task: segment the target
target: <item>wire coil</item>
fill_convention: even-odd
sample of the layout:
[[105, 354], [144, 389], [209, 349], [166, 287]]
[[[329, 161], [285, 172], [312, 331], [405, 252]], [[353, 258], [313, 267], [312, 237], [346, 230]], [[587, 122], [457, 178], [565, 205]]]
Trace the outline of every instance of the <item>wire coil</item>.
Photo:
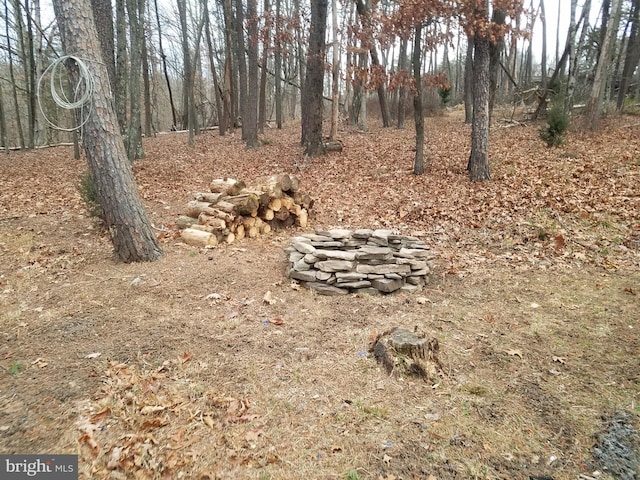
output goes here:
[[[57, 59], [46, 68], [38, 80], [37, 91], [38, 105], [44, 118], [52, 128], [62, 131], [71, 132], [81, 129], [89, 118], [88, 114], [84, 115], [84, 119], [76, 127], [70, 128], [65, 128], [56, 124], [48, 118], [42, 106], [41, 99], [41, 92], [43, 81], [48, 72], [50, 75], [50, 89], [52, 98], [56, 105], [61, 108], [67, 110], [75, 110], [82, 109], [88, 105], [93, 108], [92, 100], [95, 89], [94, 79], [84, 60], [78, 57], [70, 55], [66, 55]], [[63, 81], [66, 71], [61, 69], [68, 60], [74, 61], [78, 68], [78, 81], [74, 91], [74, 99], [69, 99], [66, 94]]]

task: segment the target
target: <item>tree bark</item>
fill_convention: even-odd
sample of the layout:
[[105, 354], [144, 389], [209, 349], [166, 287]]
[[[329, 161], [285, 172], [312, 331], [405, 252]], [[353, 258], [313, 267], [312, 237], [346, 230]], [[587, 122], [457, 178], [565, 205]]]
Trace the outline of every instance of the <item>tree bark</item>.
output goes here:
[[235, 0], [236, 4], [235, 28], [236, 36], [235, 34], [236, 60], [238, 65], [239, 83], [239, 91], [238, 89], [240, 107], [239, 111], [242, 122], [242, 140], [247, 141], [247, 132], [245, 118], [247, 114], [247, 104], [248, 100], [247, 83], [247, 68], [245, 51], [244, 32], [244, 13], [242, 0]]
[[[399, 90], [397, 110], [397, 129], [403, 129], [405, 125], [407, 93], [407, 88], [404, 82], [403, 82]], [[407, 71], [407, 60], [408, 38], [401, 38], [400, 49], [398, 63], [398, 69], [400, 73]]]
[[210, 18], [208, 10], [208, 0], [203, 0], [202, 3], [204, 19], [205, 19], [205, 31], [210, 69], [214, 85], [216, 111], [220, 136], [224, 136], [228, 127], [227, 115], [225, 114], [224, 103], [222, 96], [222, 90], [216, 68], [214, 57], [214, 53], [210, 22]]
[[18, 99], [17, 85], [14, 64], [13, 57], [13, 53], [8, 19], [9, 17], [9, 13], [8, 2], [5, 0], [5, 30], [8, 54], [9, 72], [12, 89], [13, 104], [15, 112], [16, 125], [18, 132], [19, 143], [20, 147], [24, 149], [26, 145], [24, 135]]
[[473, 66], [474, 62], [473, 53], [473, 37], [467, 36], [467, 44], [465, 61], [464, 84], [464, 96], [465, 118], [465, 124], [471, 124], [473, 117]]
[[624, 101], [628, 92], [627, 91], [631, 82], [633, 74], [637, 67], [640, 60], [640, 0], [633, 0], [632, 10], [630, 18], [631, 24], [631, 30], [627, 47], [617, 100], [617, 107], [618, 111], [622, 111], [624, 106]]
[[129, 18], [130, 36], [130, 63], [129, 86], [129, 122], [127, 132], [127, 138], [126, 142], [128, 157], [131, 162], [144, 157], [144, 153], [142, 143], [142, 130], [140, 96], [140, 81], [142, 66], [142, 61], [141, 57], [143, 36], [142, 20], [139, 16], [139, 2], [144, 2], [144, 0], [127, 0], [127, 10]]
[[113, 12], [112, 4], [111, 0], [91, 0], [92, 12], [94, 17], [99, 40], [101, 48], [102, 58], [106, 65], [108, 73], [112, 92], [116, 92], [116, 67], [114, 43], [114, 35]]
[[154, 5], [155, 9], [158, 32], [159, 52], [161, 57], [165, 79], [167, 86], [169, 99], [172, 115], [172, 128], [177, 130], [177, 117], [176, 112], [170, 80], [168, 71], [167, 62], [166, 56], [164, 52], [162, 40], [162, 32], [160, 18], [158, 8], [157, 0], [154, 0]]
[[547, 25], [546, 12], [545, 7], [544, 0], [540, 0], [540, 11], [542, 27], [542, 41], [541, 64], [541, 85], [542, 89], [547, 89]]
[[248, 86], [246, 108], [243, 118], [243, 136], [245, 139], [247, 147], [254, 148], [258, 146], [258, 41], [259, 43], [258, 34], [257, 0], [247, 0], [247, 30], [248, 34], [247, 43], [248, 71]]
[[330, 140], [335, 140], [337, 133], [339, 106], [339, 64], [340, 66], [339, 50], [338, 29], [337, 0], [332, 0], [331, 8], [332, 10], [332, 35], [333, 39], [332, 48], [332, 96], [331, 119], [331, 127], [329, 137]]
[[189, 44], [187, 21], [186, 0], [178, 0], [177, 2], [181, 27], [183, 62], [184, 67], [183, 84], [183, 125], [186, 126], [189, 132], [189, 145], [194, 145], [197, 126], [197, 122], [195, 114], [195, 104], [193, 80], [194, 82], [193, 66]]
[[[489, 97], [489, 123], [491, 123], [496, 96], [498, 81], [498, 75], [500, 67], [500, 59], [504, 46], [504, 38], [501, 36], [490, 43], [490, 74]], [[506, 10], [494, 9], [492, 17], [492, 23], [500, 27], [505, 24], [506, 16]]]
[[484, 181], [490, 179], [488, 152], [489, 124], [489, 97], [490, 41], [487, 34], [476, 33], [474, 37], [473, 99], [473, 112], [472, 129], [471, 150], [468, 167], [471, 181]]
[[416, 144], [413, 168], [413, 173], [419, 175], [424, 173], [424, 123], [422, 85], [422, 77], [421, 73], [422, 69], [421, 54], [422, 23], [419, 23], [415, 28], [415, 33], [413, 49], [413, 74], [415, 82], [415, 91], [413, 100], [414, 110], [414, 116], [416, 136]]
[[125, 136], [127, 132], [127, 108], [126, 104], [127, 92], [128, 64], [126, 22], [126, 9], [125, 0], [116, 0], [116, 88], [114, 95], [116, 110], [120, 132]]
[[274, 57], [275, 85], [275, 105], [276, 125], [278, 129], [282, 129], [283, 119], [282, 92], [282, 44], [281, 29], [282, 25], [281, 10], [281, 0], [275, 0], [276, 4], [275, 31], [274, 47], [275, 47]]
[[607, 72], [611, 65], [610, 59], [617, 28], [616, 22], [619, 20], [619, 15], [621, 4], [621, 0], [612, 0], [611, 5], [611, 14], [608, 21], [607, 28], [609, 32], [604, 38], [600, 53], [592, 87], [585, 115], [585, 119], [587, 123], [587, 127], [593, 131], [597, 128], [601, 115], [603, 98], [607, 76]]
[[325, 37], [327, 18], [328, 0], [319, 0], [311, 2], [311, 25], [309, 35], [307, 65], [307, 73], [302, 92], [302, 139], [302, 143], [305, 149], [305, 153], [310, 156], [321, 155], [325, 153], [322, 136], [323, 114], [324, 55], [325, 51]]
[[269, 0], [264, 0], [264, 13], [265, 23], [263, 31], [263, 49], [261, 59], [260, 89], [258, 115], [258, 133], [263, 134], [267, 119], [266, 91], [267, 89], [267, 64], [268, 54], [270, 47], [270, 39], [272, 28], [270, 9], [270, 4]]
[[149, 261], [158, 259], [162, 253], [137, 191], [131, 165], [127, 160], [125, 148], [118, 130], [118, 125], [109, 94], [109, 79], [107, 70], [101, 59], [97, 35], [88, 0], [52, 0], [61, 35], [64, 52], [87, 60], [87, 67], [94, 80], [93, 109], [88, 112], [84, 129], [83, 139], [92, 178], [95, 183], [99, 201], [103, 210], [104, 220], [110, 234], [118, 260], [126, 262]]

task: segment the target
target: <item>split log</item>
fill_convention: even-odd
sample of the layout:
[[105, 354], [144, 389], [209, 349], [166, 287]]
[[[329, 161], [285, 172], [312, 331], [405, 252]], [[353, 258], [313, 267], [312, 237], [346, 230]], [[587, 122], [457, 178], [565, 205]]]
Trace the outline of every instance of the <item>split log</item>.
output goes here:
[[295, 203], [294, 199], [287, 195], [284, 195], [280, 200], [283, 208], [284, 206], [286, 209], [290, 209]]
[[198, 223], [198, 219], [196, 218], [184, 215], [180, 215], [176, 221], [176, 227], [181, 230], [191, 227], [193, 225]]
[[257, 238], [257, 237], [259, 234], [259, 229], [254, 226], [247, 229], [245, 227], [246, 236], [248, 236], [250, 238]]
[[217, 245], [218, 241], [217, 237], [211, 233], [196, 229], [192, 228], [188, 228], [181, 231], [181, 237], [184, 242], [190, 245], [204, 247], [209, 246], [213, 246]]
[[203, 202], [195, 200], [192, 200], [187, 203], [184, 214], [190, 217], [196, 218], [204, 211], [211, 208], [211, 204], [207, 202]]
[[245, 228], [245, 229], [249, 229], [255, 226], [255, 225], [257, 218], [255, 217], [246, 217], [248, 218], [244, 218], [242, 224]]
[[238, 195], [242, 189], [246, 187], [245, 183], [231, 178], [219, 178], [213, 180], [210, 186], [211, 192], [216, 193], [223, 193], [227, 195]]
[[274, 211], [278, 211], [282, 206], [282, 202], [281, 202], [280, 198], [274, 198], [269, 202], [268, 207], [268, 208]]
[[227, 195], [224, 193], [214, 193], [200, 192], [195, 194], [195, 200], [203, 202], [207, 202], [213, 204], [214, 204], [225, 198]]
[[204, 212], [199, 215], [198, 220], [201, 225], [207, 225], [212, 227], [217, 230], [221, 231], [227, 228], [226, 220], [219, 218], [215, 217], [207, 214]]
[[242, 225], [238, 225], [236, 229], [235, 234], [237, 240], [241, 240], [245, 238], [245, 229], [244, 225], [240, 224]]
[[274, 218], [282, 222], [286, 220], [291, 216], [289, 210], [284, 206], [282, 206], [278, 211], [274, 212]]
[[270, 233], [271, 229], [271, 226], [267, 223], [263, 223], [259, 228], [259, 230], [260, 234], [264, 235]]
[[262, 208], [264, 209], [259, 209], [258, 216], [264, 220], [267, 221], [272, 220], [274, 217], [274, 211], [270, 208]]
[[215, 229], [211, 226], [209, 225], [199, 224], [197, 223], [188, 228], [191, 228], [197, 230], [204, 231], [202, 232], [214, 233]]
[[299, 204], [295, 203], [289, 208], [289, 210], [290, 212], [297, 217], [298, 216], [301, 214], [302, 208]]
[[234, 213], [235, 207], [235, 205], [224, 200], [222, 200], [215, 204], [215, 208], [230, 214]]
[[235, 233], [229, 233], [225, 238], [225, 242], [228, 244], [230, 244], [234, 242], [236, 237], [234, 234]]
[[325, 150], [328, 152], [341, 152], [343, 149], [343, 144], [341, 141], [337, 140], [327, 140], [324, 142]]
[[241, 215], [251, 215], [255, 210], [256, 214], [260, 205], [258, 197], [255, 194], [250, 193], [246, 194], [241, 194], [227, 197], [224, 201], [234, 205], [234, 211]]
[[239, 193], [244, 194], [251, 194], [256, 196], [260, 207], [267, 207], [271, 199], [270, 193], [258, 189], [250, 188], [252, 189], [246, 188]]
[[308, 194], [299, 192], [295, 192], [293, 196], [295, 203], [299, 204], [305, 208], [305, 209], [309, 210], [312, 208], [314, 201]]

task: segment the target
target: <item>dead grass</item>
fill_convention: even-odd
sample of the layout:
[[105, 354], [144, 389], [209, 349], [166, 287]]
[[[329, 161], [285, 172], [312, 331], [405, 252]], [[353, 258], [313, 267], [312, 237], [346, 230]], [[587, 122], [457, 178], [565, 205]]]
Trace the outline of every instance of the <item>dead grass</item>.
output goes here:
[[[638, 130], [611, 125], [595, 138], [573, 133], [564, 149], [548, 151], [539, 141], [535, 127], [494, 130], [494, 181], [480, 186], [467, 183], [464, 170], [467, 128], [445, 116], [430, 125], [431, 170], [422, 178], [410, 176], [411, 133], [376, 129], [367, 134], [342, 132], [346, 152], [302, 165], [294, 130], [267, 132], [269, 144], [247, 152], [237, 138], [201, 137], [193, 150], [175, 133], [146, 141], [148, 158], [136, 165], [137, 180], [155, 226], [168, 229], [191, 193], [205, 188], [212, 177], [231, 175], [247, 179], [280, 171], [294, 171], [318, 200], [313, 226], [391, 226], [406, 231], [421, 230], [426, 241], [441, 253], [436, 272], [429, 286], [418, 295], [325, 297], [293, 288], [284, 275], [286, 232], [204, 252], [183, 246], [170, 234], [163, 239], [166, 257], [149, 265], [114, 265], [108, 241], [84, 213], [75, 185], [83, 164], [70, 160], [71, 149], [16, 153], [0, 159], [3, 174], [0, 192], [0, 366], [0, 452], [80, 453], [82, 478], [513, 479], [547, 475], [557, 479], [574, 479], [599, 469], [590, 459], [595, 433], [603, 428], [601, 417], [622, 409], [640, 415], [639, 253], [623, 245], [638, 225]], [[373, 334], [399, 325], [438, 337], [445, 373], [434, 383], [388, 375], [366, 353]], [[261, 301], [268, 290], [277, 301], [272, 305]]]

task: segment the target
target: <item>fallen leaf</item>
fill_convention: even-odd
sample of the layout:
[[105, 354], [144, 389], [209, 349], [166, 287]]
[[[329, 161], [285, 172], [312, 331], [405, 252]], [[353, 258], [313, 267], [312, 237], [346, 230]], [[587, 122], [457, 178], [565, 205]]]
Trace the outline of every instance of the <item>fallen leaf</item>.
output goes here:
[[102, 354], [99, 352], [93, 352], [95, 353], [91, 353], [85, 356], [84, 358], [89, 359], [94, 359], [100, 357]]
[[192, 360], [192, 354], [189, 352], [184, 352], [184, 353], [181, 359], [180, 360], [181, 364], [183, 364], [191, 360]]
[[278, 326], [283, 325], [284, 321], [280, 318], [276, 318], [274, 319], [270, 319], [269, 322], [270, 323]]
[[565, 247], [565, 240], [563, 236], [561, 235], [557, 235], [554, 239], [554, 247], [556, 250], [560, 250]]
[[511, 356], [518, 356], [521, 358], [523, 358], [523, 356], [522, 352], [518, 349], [508, 349], [504, 352]]
[[90, 447], [94, 454], [95, 456], [99, 451], [99, 446], [95, 440], [92, 435], [87, 432], [84, 433], [79, 437], [78, 442], [79, 444], [85, 443]]
[[95, 424], [104, 418], [110, 415], [111, 414], [111, 410], [109, 407], [105, 407], [104, 409], [90, 417], [90, 422]]
[[271, 291], [267, 291], [264, 296], [263, 299], [263, 301], [265, 304], [272, 305], [276, 303], [276, 300], [274, 299], [272, 294]]
[[257, 442], [263, 430], [263, 427], [262, 427], [251, 430], [249, 430], [245, 435], [245, 439], [250, 442]]
[[209, 428], [213, 429], [214, 427], [214, 422], [212, 418], [208, 415], [204, 415], [206, 416], [203, 416], [203, 421]]

